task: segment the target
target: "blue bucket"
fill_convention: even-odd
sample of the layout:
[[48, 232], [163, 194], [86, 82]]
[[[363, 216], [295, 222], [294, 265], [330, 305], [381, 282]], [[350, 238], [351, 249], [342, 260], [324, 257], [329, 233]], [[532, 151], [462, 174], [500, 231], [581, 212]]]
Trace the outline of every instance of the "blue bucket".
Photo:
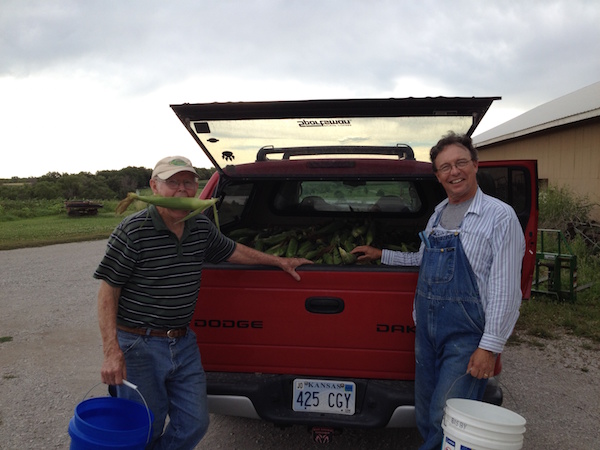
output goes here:
[[150, 439], [152, 430], [153, 415], [146, 406], [127, 399], [112, 397], [99, 397], [85, 400], [78, 404], [70, 421], [68, 431], [71, 438], [70, 450], [103, 450], [107, 449], [136, 450], [143, 450]]

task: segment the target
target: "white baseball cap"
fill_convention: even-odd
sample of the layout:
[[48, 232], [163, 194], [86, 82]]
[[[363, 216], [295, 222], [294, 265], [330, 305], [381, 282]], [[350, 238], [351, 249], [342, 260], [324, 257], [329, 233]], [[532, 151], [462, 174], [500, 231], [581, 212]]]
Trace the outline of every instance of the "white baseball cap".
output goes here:
[[169, 156], [160, 160], [156, 165], [152, 173], [152, 178], [157, 177], [163, 180], [165, 180], [178, 173], [183, 172], [190, 172], [197, 176], [198, 175], [190, 160], [181, 156]]

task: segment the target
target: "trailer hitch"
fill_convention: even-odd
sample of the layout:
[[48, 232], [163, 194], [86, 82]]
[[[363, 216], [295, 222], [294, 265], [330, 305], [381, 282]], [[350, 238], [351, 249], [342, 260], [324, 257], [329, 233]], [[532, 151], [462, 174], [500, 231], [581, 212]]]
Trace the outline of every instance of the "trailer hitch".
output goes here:
[[310, 431], [314, 442], [322, 444], [328, 444], [332, 442], [333, 436], [341, 434], [341, 430], [337, 430], [333, 428], [327, 427], [313, 427]]

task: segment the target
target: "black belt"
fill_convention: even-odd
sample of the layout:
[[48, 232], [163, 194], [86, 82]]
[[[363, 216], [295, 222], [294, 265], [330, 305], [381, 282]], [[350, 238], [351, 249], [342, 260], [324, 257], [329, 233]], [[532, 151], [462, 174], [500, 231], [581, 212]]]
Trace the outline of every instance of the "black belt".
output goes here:
[[117, 329], [130, 333], [140, 335], [156, 337], [164, 337], [175, 338], [182, 337], [186, 336], [187, 332], [187, 327], [170, 329], [161, 329], [139, 328], [134, 328], [121, 325], [117, 325]]

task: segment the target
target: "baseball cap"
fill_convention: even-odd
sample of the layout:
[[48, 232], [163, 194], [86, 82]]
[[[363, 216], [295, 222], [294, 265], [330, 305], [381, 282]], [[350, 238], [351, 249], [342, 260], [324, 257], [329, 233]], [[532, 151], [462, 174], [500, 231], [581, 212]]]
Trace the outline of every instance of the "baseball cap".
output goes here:
[[152, 177], [159, 177], [160, 179], [165, 180], [178, 173], [183, 172], [190, 172], [197, 176], [198, 175], [190, 160], [181, 156], [169, 156], [160, 160], [156, 165], [152, 173]]

